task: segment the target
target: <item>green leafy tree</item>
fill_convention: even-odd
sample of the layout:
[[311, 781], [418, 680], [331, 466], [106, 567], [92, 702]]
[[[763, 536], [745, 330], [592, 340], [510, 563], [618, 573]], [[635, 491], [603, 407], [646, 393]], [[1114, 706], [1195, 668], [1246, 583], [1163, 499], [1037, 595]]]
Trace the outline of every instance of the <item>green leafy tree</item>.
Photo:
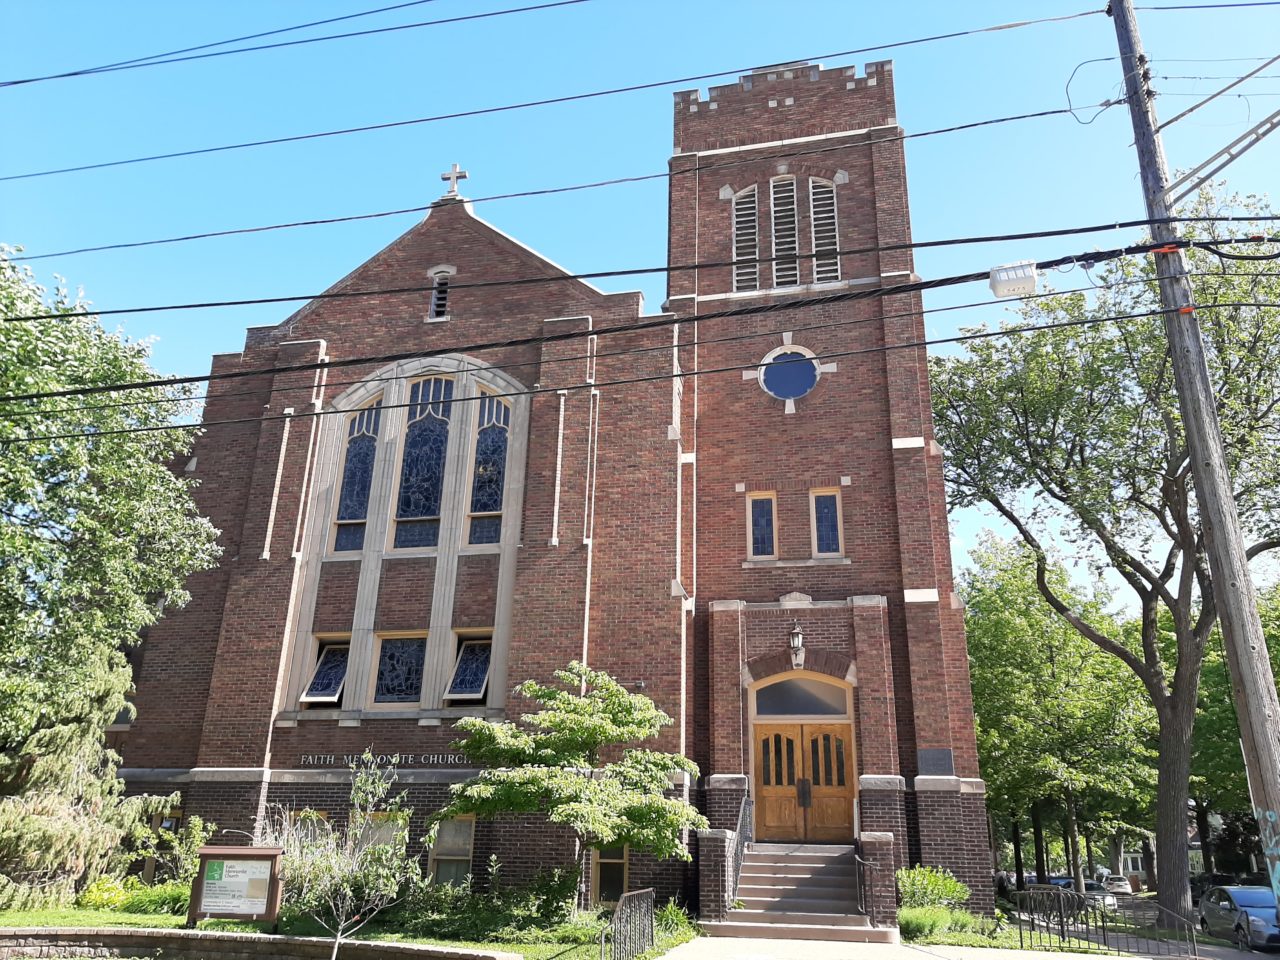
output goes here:
[[707, 820], [685, 800], [666, 796], [673, 774], [698, 774], [697, 764], [682, 756], [626, 746], [654, 738], [672, 720], [647, 697], [629, 692], [608, 674], [575, 662], [555, 675], [561, 686], [547, 686], [528, 680], [515, 690], [539, 708], [522, 716], [522, 725], [465, 717], [456, 725], [466, 736], [455, 745], [472, 761], [487, 768], [470, 780], [454, 786], [450, 803], [433, 817], [433, 823], [471, 813], [482, 818], [513, 814], [544, 813], [551, 822], [570, 828], [578, 837], [580, 871], [589, 849], [622, 844], [663, 857], [691, 858], [685, 840], [687, 830], [707, 826]]
[[275, 805], [260, 830], [266, 845], [283, 847], [281, 870], [284, 911], [311, 917], [334, 936], [331, 958], [336, 958], [342, 942], [415, 889], [421, 878], [419, 859], [407, 852], [410, 810], [403, 805], [403, 794], [392, 794], [396, 779], [395, 770], [380, 768], [369, 750], [352, 767], [352, 783], [348, 816], [344, 822], [333, 823], [308, 808], [298, 811]]
[[[1190, 916], [1186, 827], [1192, 739], [1201, 667], [1218, 614], [1164, 332], [1160, 317], [1052, 329], [972, 342], [963, 356], [934, 358], [932, 365], [938, 439], [949, 455], [947, 472], [953, 506], [985, 505], [1010, 524], [1036, 556], [1038, 590], [1053, 609], [1083, 636], [1128, 667], [1159, 718], [1157, 841], [1160, 904], [1185, 916]], [[1254, 557], [1280, 545], [1280, 309], [1247, 305], [1280, 303], [1280, 277], [1262, 260], [1223, 260], [1202, 247], [1190, 252], [1195, 289], [1239, 513]], [[1020, 322], [1042, 326], [1160, 310], [1158, 290], [1150, 258], [1121, 258], [1099, 269], [1097, 293], [1052, 296], [1022, 304]], [[1050, 545], [1066, 557], [1108, 571], [1127, 586], [1138, 611], [1137, 629], [1118, 632], [1093, 623], [1056, 590], [1048, 575]], [[1256, 227], [1203, 225], [1197, 238], [1211, 243], [1220, 229], [1253, 235]], [[1223, 205], [1206, 192], [1190, 212], [1217, 212]], [[1264, 256], [1270, 247], [1233, 246], [1232, 255]], [[1261, 213], [1262, 205], [1248, 199], [1229, 205]]]
[[[1108, 812], [1153, 788], [1150, 745], [1155, 719], [1149, 704], [1136, 692], [1124, 666], [1089, 642], [1046, 603], [1036, 587], [1037, 568], [1034, 556], [1021, 544], [1007, 543], [988, 533], [971, 556], [974, 566], [960, 577], [959, 592], [964, 600], [980, 759], [992, 809], [1014, 818], [1033, 804], [1050, 798], [1062, 806], [1071, 869], [1082, 893], [1085, 868], [1079, 842], [1085, 819], [1100, 830]], [[1090, 623], [1109, 632], [1117, 628], [1105, 609], [1106, 592], [1091, 595], [1073, 584], [1062, 565], [1050, 561], [1043, 573], [1055, 593]]]
[[44, 290], [0, 248], [0, 316], [55, 312], [58, 320], [0, 323], [0, 904], [66, 900], [76, 888], [116, 862], [164, 800], [123, 799], [114, 754], [103, 747], [104, 730], [124, 708], [132, 677], [125, 653], [165, 610], [186, 601], [185, 579], [217, 560], [216, 531], [195, 512], [189, 479], [168, 466], [190, 447], [192, 430], [112, 433], [124, 429], [169, 426], [184, 409], [178, 389], [154, 388], [116, 399], [108, 397], [4, 401], [9, 396], [82, 387], [98, 388], [157, 376], [147, 363], [147, 346], [107, 332], [66, 289]]

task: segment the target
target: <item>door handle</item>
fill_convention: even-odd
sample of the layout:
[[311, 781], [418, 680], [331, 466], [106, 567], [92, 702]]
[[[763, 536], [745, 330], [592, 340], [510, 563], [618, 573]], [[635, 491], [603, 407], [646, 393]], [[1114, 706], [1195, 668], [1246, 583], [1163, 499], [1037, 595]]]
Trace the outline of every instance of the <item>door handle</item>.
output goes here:
[[798, 800], [800, 808], [809, 808], [812, 802], [811, 787], [811, 780], [807, 778], [802, 778], [797, 781]]

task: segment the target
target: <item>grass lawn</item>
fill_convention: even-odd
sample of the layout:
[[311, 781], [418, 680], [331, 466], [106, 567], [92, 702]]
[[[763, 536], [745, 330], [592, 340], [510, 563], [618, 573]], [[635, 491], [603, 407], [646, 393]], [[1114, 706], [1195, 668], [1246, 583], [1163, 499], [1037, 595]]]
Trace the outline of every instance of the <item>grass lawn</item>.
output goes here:
[[[120, 927], [176, 929], [185, 925], [185, 916], [142, 914], [69, 908], [57, 910], [19, 911], [0, 911], [0, 927]], [[588, 960], [599, 957], [599, 944], [529, 943], [484, 943], [416, 938], [374, 928], [370, 933], [361, 932], [356, 939], [379, 940], [407, 943], [425, 943], [504, 951], [521, 954], [527, 960]], [[244, 921], [224, 920], [206, 920], [199, 923], [199, 929], [239, 932], [261, 932], [264, 925]], [[326, 932], [311, 922], [304, 921], [281, 925], [281, 933], [304, 936], [327, 936]], [[660, 934], [658, 947], [650, 956], [657, 957], [690, 938], [691, 933], [665, 937]]]

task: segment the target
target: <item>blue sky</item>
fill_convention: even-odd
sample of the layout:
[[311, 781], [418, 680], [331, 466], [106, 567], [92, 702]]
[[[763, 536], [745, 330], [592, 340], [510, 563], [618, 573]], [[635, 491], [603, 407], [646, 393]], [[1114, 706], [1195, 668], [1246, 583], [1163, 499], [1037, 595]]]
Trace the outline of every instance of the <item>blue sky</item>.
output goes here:
[[[4, 142], [0, 175], [481, 108], [722, 70], [822, 56], [832, 51], [1097, 8], [1102, 0], [896, 3], [738, 0], [592, 0], [561, 9], [0, 89]], [[578, 102], [334, 138], [0, 184], [0, 242], [25, 245], [27, 253], [421, 205], [443, 193], [439, 173], [456, 161], [471, 173], [463, 194], [475, 197], [665, 171], [671, 145], [671, 92], [687, 84]], [[910, 141], [906, 146], [914, 232], [918, 240], [1071, 226], [1143, 217], [1129, 117], [1116, 107], [1087, 125], [1062, 116]], [[900, 122], [909, 132], [1064, 106], [1068, 76], [1075, 105], [1095, 104], [1117, 95], [1120, 73], [1116, 55], [1111, 20], [1094, 16], [822, 62], [830, 66], [894, 59]], [[33, 264], [42, 282], [60, 273], [101, 308], [316, 292], [326, 288], [417, 221], [405, 217], [44, 260]], [[380, 6], [377, 0], [188, 3], [45, 0], [8, 5], [0, 38], [0, 80], [104, 63]], [[666, 189], [662, 180], [562, 195], [478, 204], [477, 213], [569, 269], [590, 271], [664, 264]], [[1211, 61], [1274, 55], [1280, 6], [1196, 11], [1139, 10], [1144, 40], [1158, 77], [1239, 75], [1257, 63]], [[246, 327], [280, 321], [292, 309], [271, 306], [149, 315], [121, 323], [129, 336], [154, 338], [154, 364], [168, 373], [206, 373], [211, 353], [239, 350]], [[1168, 130], [1166, 148], [1172, 167], [1192, 166], [1280, 106], [1280, 67]], [[1138, 236], [1133, 232], [920, 252], [916, 267], [925, 278], [1120, 244]], [[271, 39], [290, 39], [520, 6], [515, 0], [436, 0], [427, 4]], [[1280, 136], [1247, 153], [1228, 173], [1233, 188], [1249, 193], [1270, 190], [1280, 154]], [[1167, 118], [1226, 81], [1158, 78], [1160, 116]], [[1002, 315], [997, 307], [928, 319], [931, 336]], [[662, 304], [663, 278], [600, 280], [605, 290], [643, 288], [650, 311]], [[984, 285], [928, 293], [929, 307], [986, 298]]]

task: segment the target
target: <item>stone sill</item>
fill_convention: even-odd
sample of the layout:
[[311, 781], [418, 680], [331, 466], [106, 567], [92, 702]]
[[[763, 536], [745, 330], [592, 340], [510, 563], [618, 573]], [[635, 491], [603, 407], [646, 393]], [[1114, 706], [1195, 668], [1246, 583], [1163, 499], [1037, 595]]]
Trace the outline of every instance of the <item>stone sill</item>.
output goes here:
[[819, 557], [796, 560], [754, 560], [744, 561], [741, 565], [743, 569], [766, 568], [801, 567], [831, 566], [848, 565], [852, 564], [851, 557]]
[[428, 709], [375, 710], [346, 711], [340, 710], [313, 710], [283, 711], [278, 714], [274, 724], [276, 728], [295, 728], [299, 722], [313, 722], [322, 721], [335, 722], [342, 727], [360, 726], [364, 721], [391, 720], [417, 720], [420, 725], [437, 725], [444, 721], [470, 717], [479, 717], [487, 719], [503, 719], [507, 713], [502, 707], [465, 707]]

